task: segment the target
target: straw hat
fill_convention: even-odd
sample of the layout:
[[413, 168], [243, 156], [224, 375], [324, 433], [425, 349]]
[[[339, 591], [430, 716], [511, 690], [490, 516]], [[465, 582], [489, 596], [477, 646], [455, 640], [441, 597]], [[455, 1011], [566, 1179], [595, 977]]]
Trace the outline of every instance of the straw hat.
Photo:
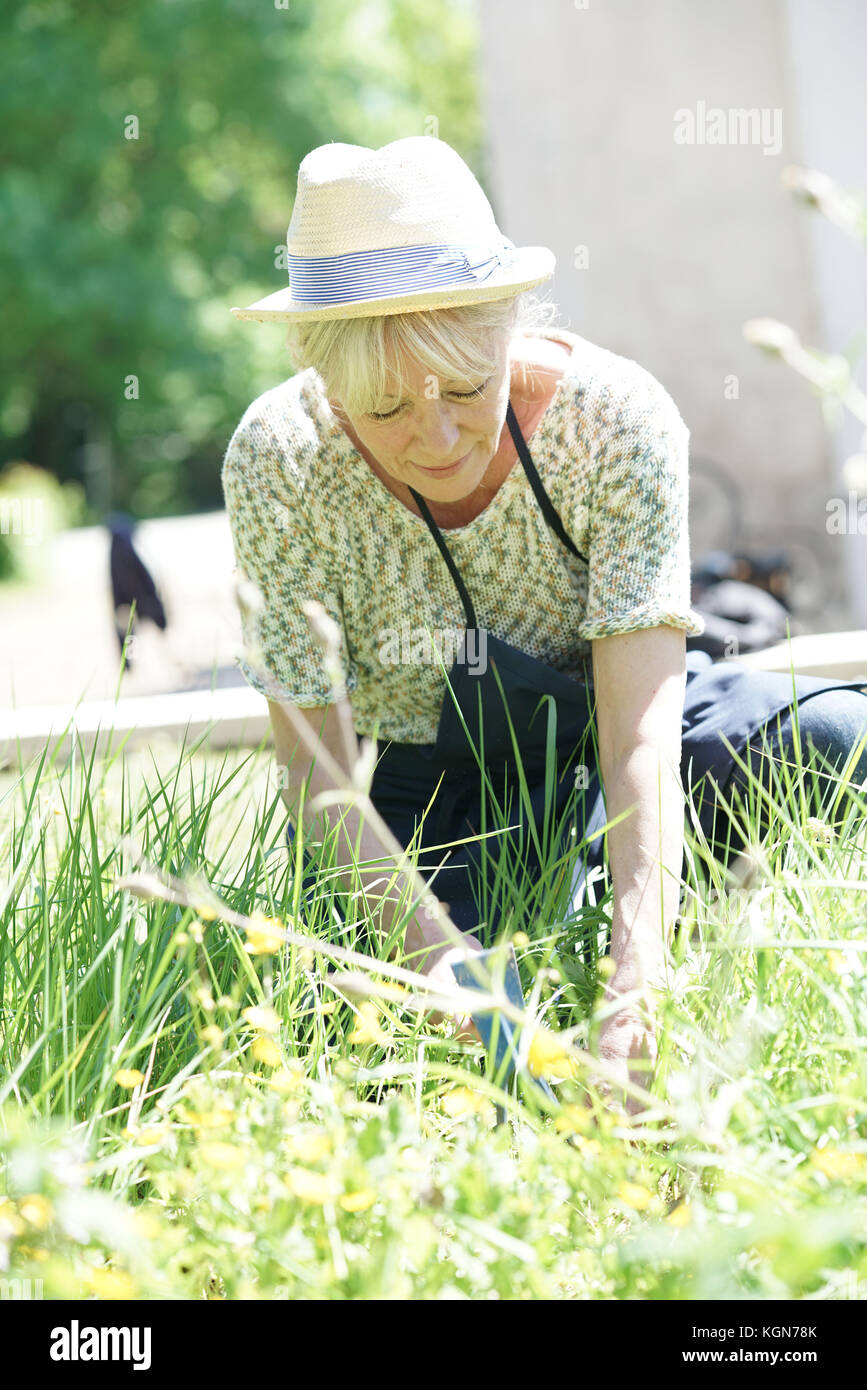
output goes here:
[[289, 286], [248, 306], [231, 308], [235, 317], [265, 322], [333, 319], [423, 310], [505, 297], [535, 286], [550, 277], [555, 267], [554, 253], [543, 247], [518, 248], [499, 231], [487, 197], [468, 166], [447, 143], [431, 136], [412, 136], [374, 149], [337, 142], [315, 148], [299, 166], [297, 194], [287, 235]]

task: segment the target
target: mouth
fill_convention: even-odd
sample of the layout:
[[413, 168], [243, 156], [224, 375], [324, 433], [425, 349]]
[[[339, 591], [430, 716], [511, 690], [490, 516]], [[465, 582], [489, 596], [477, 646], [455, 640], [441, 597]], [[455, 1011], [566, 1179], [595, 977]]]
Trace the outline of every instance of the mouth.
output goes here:
[[423, 467], [417, 464], [413, 466], [427, 475], [433, 477], [448, 477], [454, 475], [466, 462], [471, 454], [467, 453], [462, 458], [447, 466], [431, 467]]

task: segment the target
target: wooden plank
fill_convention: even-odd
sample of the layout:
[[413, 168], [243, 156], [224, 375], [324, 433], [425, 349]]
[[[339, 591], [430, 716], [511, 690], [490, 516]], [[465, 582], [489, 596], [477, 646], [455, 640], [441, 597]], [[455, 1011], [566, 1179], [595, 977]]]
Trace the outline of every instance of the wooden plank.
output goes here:
[[207, 732], [210, 748], [255, 747], [270, 733], [270, 721], [265, 698], [249, 686], [149, 695], [112, 701], [81, 702], [78, 706], [64, 705], [0, 711], [0, 767], [13, 767], [39, 754], [48, 742], [61, 760], [70, 755], [76, 735], [88, 754], [97, 743], [100, 753], [126, 742], [130, 746], [146, 744], [160, 734], [186, 739], [187, 747]]

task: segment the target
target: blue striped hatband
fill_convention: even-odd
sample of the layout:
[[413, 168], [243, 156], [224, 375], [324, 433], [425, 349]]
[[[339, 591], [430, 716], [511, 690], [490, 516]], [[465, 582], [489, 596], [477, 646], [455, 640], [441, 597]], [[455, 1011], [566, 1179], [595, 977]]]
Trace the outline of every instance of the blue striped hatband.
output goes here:
[[500, 247], [476, 244], [399, 247], [313, 258], [288, 255], [289, 275], [293, 301], [300, 305], [338, 304], [371, 299], [384, 299], [427, 290], [483, 282], [499, 267], [508, 268], [517, 254], [512, 243], [504, 241]]

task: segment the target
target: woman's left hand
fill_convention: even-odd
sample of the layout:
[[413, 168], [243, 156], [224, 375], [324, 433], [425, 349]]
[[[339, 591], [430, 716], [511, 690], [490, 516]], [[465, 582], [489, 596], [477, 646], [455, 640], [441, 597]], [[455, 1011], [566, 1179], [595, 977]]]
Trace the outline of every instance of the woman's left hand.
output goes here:
[[[634, 1004], [628, 1004], [607, 1018], [601, 1026], [597, 1043], [596, 1054], [613, 1074], [593, 1080], [597, 1089], [610, 1096], [614, 1103], [622, 1103], [625, 1085], [630, 1083], [647, 1091], [650, 1087], [657, 1058], [656, 1030], [652, 1018], [648, 1016], [646, 1009]], [[640, 1098], [625, 1094], [625, 1107], [628, 1114], [638, 1114], [645, 1106]]]

